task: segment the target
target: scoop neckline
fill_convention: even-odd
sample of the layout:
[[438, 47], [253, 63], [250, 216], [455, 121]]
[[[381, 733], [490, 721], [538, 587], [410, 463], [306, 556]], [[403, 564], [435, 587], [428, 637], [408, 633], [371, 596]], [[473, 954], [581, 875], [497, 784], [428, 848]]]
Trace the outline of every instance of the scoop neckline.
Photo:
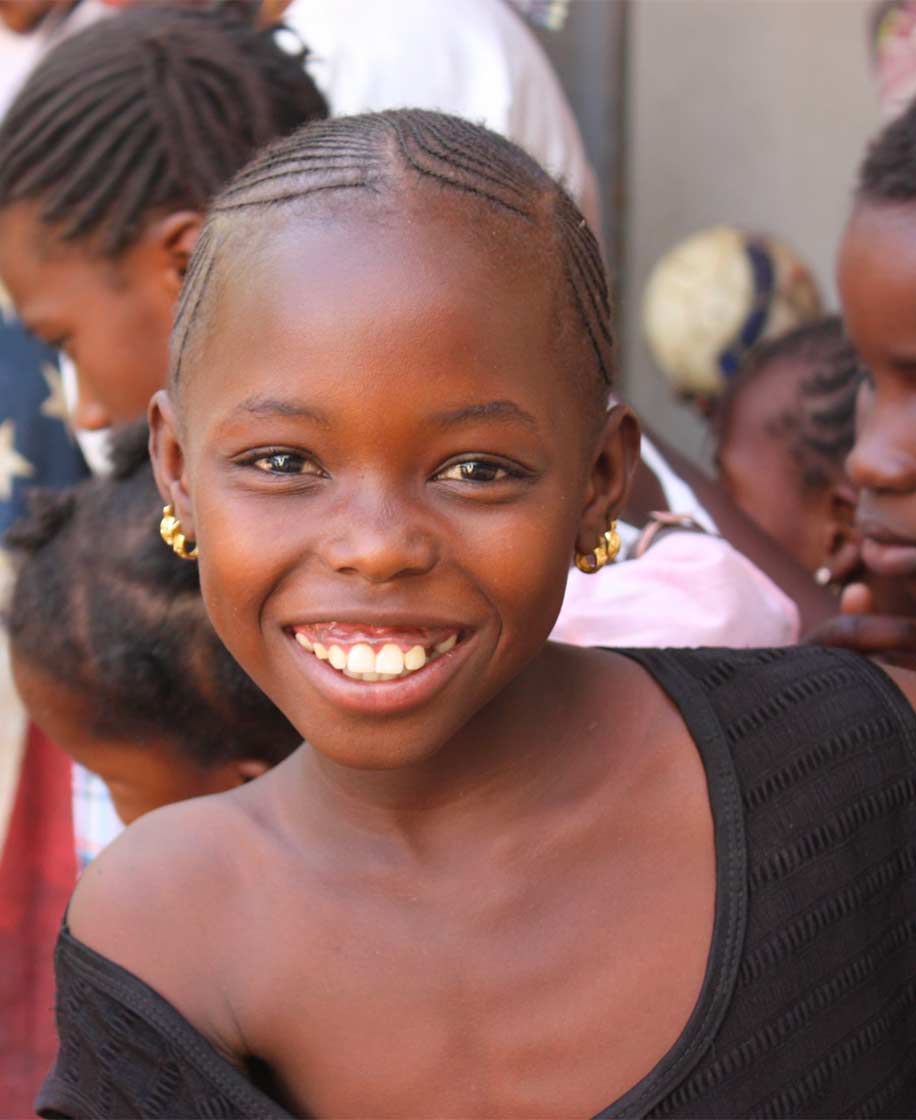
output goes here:
[[[611, 651], [638, 663], [674, 703], [700, 755], [706, 777], [713, 828], [716, 876], [713, 930], [703, 982], [693, 1010], [673, 1046], [632, 1086], [590, 1120], [634, 1120], [644, 1116], [685, 1079], [711, 1044], [733, 996], [747, 920], [747, 859], [739, 784], [736, 769], [719, 720], [705, 692], [669, 650], [617, 649]], [[65, 913], [60, 938], [93, 971], [95, 978], [117, 998], [125, 999], [124, 983], [142, 990], [150, 1017], [160, 1026], [179, 1035], [185, 1055], [193, 1058], [198, 1069], [236, 1102], [258, 1110], [250, 1115], [278, 1120], [296, 1120], [295, 1116], [253, 1083], [160, 993], [131, 971], [87, 945], [71, 933]]]
[[628, 1120], [643, 1117], [683, 1081], [711, 1045], [733, 997], [747, 923], [748, 898], [745, 829], [737, 771], [719, 719], [709, 699], [695, 678], [685, 669], [673, 650], [651, 649], [609, 649], [639, 664], [675, 705], [700, 756], [705, 773], [713, 828], [716, 876], [713, 930], [703, 982], [694, 1007], [675, 1043], [641, 1079], [590, 1120]]

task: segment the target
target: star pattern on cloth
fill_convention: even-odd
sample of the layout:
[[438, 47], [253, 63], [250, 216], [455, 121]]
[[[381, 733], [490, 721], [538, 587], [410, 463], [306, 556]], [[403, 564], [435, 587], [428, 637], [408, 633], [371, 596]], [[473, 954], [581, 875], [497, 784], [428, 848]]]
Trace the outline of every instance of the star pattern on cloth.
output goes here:
[[42, 415], [51, 419], [59, 420], [68, 427], [69, 418], [61, 373], [53, 362], [43, 362], [41, 368], [41, 372], [49, 389], [49, 396], [41, 403], [40, 410]]
[[13, 485], [16, 478], [28, 478], [34, 474], [34, 467], [26, 458], [17, 451], [14, 445], [15, 441], [15, 425], [12, 419], [8, 419], [0, 423], [0, 501], [9, 501], [12, 495]]

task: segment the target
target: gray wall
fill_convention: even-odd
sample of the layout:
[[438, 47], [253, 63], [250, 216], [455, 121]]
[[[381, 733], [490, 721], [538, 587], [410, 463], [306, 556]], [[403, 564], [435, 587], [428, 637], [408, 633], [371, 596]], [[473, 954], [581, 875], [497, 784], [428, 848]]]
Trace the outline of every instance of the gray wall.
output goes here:
[[854, 172], [866, 140], [878, 125], [877, 103], [868, 68], [866, 27], [869, 0], [631, 0], [628, 13], [624, 251], [622, 306], [624, 386], [627, 396], [651, 423], [690, 454], [701, 458], [705, 442], [702, 425], [671, 399], [665, 382], [653, 369], [640, 332], [640, 296], [649, 271], [661, 252], [695, 229], [723, 221], [777, 234], [792, 244], [816, 270], [829, 304], [834, 307], [833, 256], [846, 214]]

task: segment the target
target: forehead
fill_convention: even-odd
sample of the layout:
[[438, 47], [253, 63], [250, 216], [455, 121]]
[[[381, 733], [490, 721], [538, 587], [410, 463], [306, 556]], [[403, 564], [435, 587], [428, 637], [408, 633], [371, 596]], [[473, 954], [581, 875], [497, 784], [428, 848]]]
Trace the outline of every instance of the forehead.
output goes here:
[[838, 260], [838, 278], [846, 323], [857, 346], [874, 341], [877, 334], [889, 341], [894, 332], [916, 330], [916, 204], [876, 204], [862, 203], [855, 209], [844, 234]]
[[352, 385], [421, 375], [428, 385], [445, 384], [459, 372], [487, 373], [503, 384], [562, 377], [557, 354], [562, 329], [558, 312], [558, 271], [543, 248], [543, 238], [517, 221], [473, 224], [448, 198], [441, 204], [394, 213], [358, 211], [341, 220], [306, 213], [246, 233], [230, 232], [228, 247], [220, 249], [205, 323], [192, 327], [199, 337], [182, 366], [188, 403], [200, 394], [225, 401], [234, 394], [249, 391], [247, 381], [273, 377], [282, 365], [284, 381], [294, 380], [302, 392], [312, 383], [328, 390], [328, 372]]
[[769, 362], [738, 394], [733, 407], [733, 425], [740, 425], [749, 431], [766, 427], [772, 417], [797, 410], [800, 384], [812, 368], [811, 363], [792, 358], [780, 358]]

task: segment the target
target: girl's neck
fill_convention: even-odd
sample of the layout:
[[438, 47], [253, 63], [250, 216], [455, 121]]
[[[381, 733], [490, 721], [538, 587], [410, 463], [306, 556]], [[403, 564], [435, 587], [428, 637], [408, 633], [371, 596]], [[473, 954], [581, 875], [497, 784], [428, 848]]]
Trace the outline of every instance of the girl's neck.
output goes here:
[[[549, 645], [524, 671], [432, 757], [418, 765], [392, 770], [366, 771], [340, 766], [306, 746], [296, 757], [299, 770], [297, 818], [309, 820], [309, 832], [319, 821], [323, 836], [330, 830], [364, 834], [416, 849], [463, 834], [471, 835], [487, 822], [507, 822], [567, 794], [566, 789], [581, 771], [575, 764], [584, 742], [571, 725], [570, 713], [581, 711], [583, 655], [566, 647]], [[564, 766], [556, 766], [559, 752], [564, 753]]]

